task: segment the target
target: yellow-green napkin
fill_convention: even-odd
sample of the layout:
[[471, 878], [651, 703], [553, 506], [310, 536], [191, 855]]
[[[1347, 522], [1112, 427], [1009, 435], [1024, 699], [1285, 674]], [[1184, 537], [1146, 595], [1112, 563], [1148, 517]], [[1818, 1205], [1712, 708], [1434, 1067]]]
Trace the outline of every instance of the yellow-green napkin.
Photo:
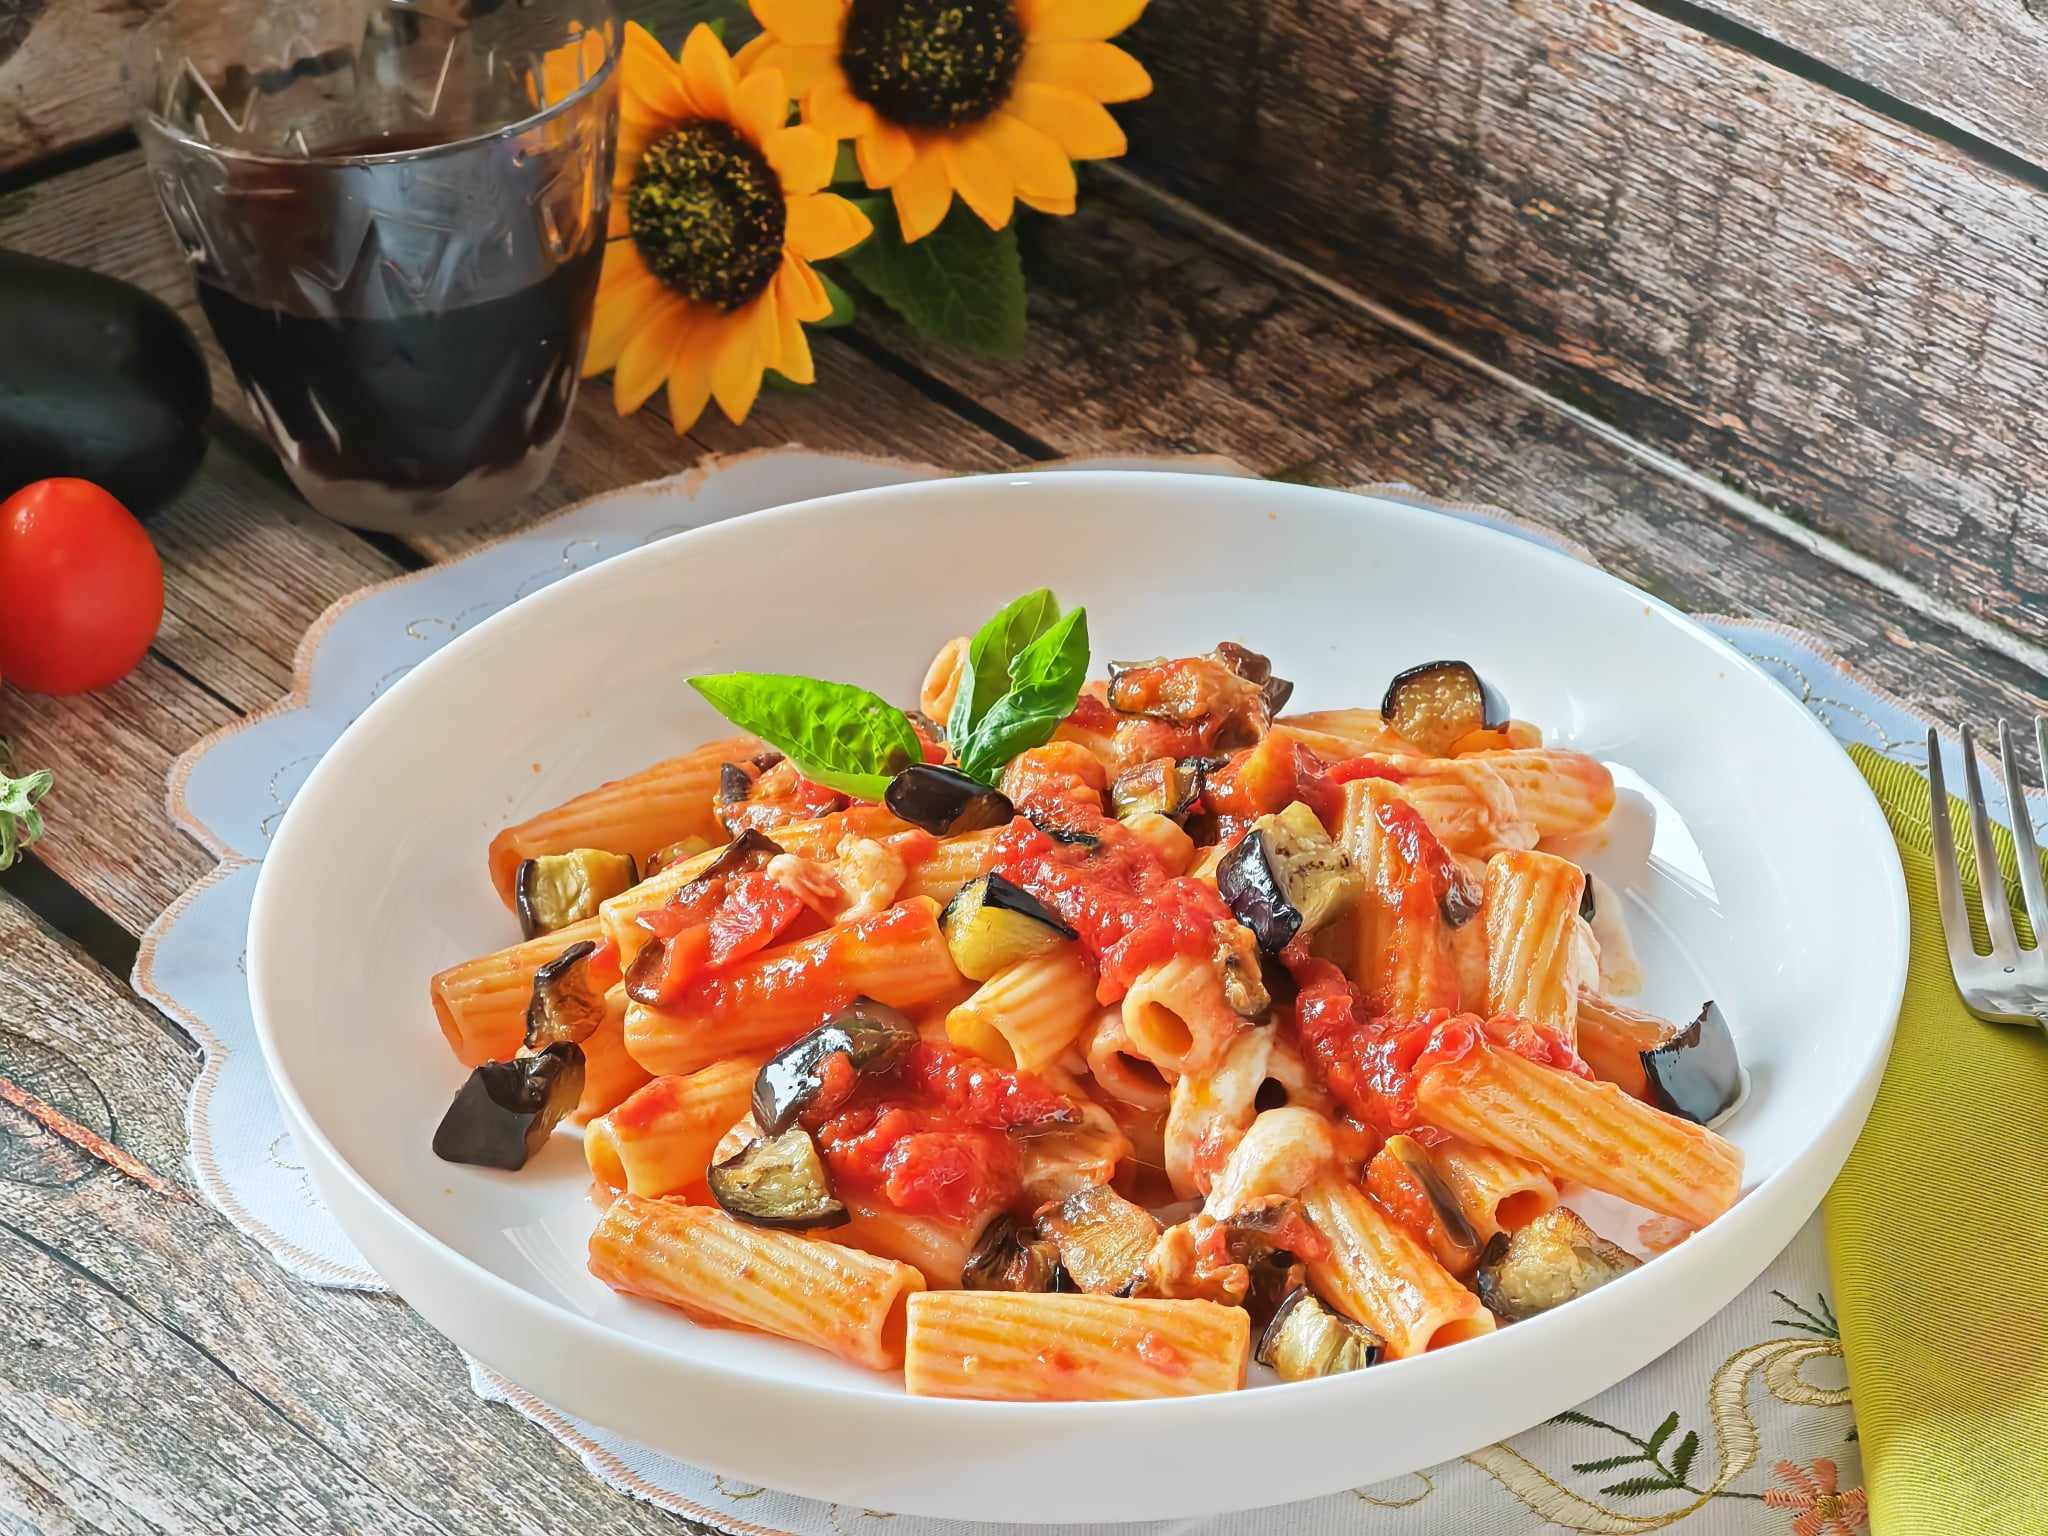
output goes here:
[[[1933, 881], [1927, 781], [1905, 766], [1853, 745], [1851, 752], [1883, 807], [1898, 843], [1911, 907], [1911, 963], [1895, 1043], [1869, 1122], [1825, 1204], [1825, 1231], [1876, 1536], [2048, 1536], [2048, 1122], [2048, 1036], [2038, 1030], [1978, 1022], [1961, 1006], [1950, 977]], [[1971, 863], [1963, 804], [1951, 801], [1961, 861]], [[2005, 869], [2015, 869], [2010, 835], [1996, 828]], [[1975, 872], [1964, 876], [1975, 906]]]

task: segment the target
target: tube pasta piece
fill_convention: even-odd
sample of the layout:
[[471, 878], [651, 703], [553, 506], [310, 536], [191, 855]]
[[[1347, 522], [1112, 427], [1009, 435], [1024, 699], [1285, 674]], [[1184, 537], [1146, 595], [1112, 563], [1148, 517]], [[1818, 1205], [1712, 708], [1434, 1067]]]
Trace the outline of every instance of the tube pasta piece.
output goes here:
[[1425, 1246], [1381, 1211], [1358, 1185], [1339, 1175], [1323, 1175], [1301, 1194], [1309, 1220], [1326, 1244], [1325, 1255], [1306, 1261], [1312, 1285], [1336, 1310], [1370, 1327], [1385, 1340], [1388, 1358], [1403, 1358], [1491, 1332], [1495, 1322], [1477, 1298], [1440, 1265]]
[[763, 744], [751, 737], [739, 736], [716, 741], [589, 791], [500, 832], [490, 844], [488, 860], [492, 881], [508, 909], [516, 903], [514, 884], [519, 863], [528, 858], [588, 847], [628, 855], [644, 862], [651, 854], [687, 836], [721, 837], [715, 814], [715, 800], [721, 766], [760, 751]]
[[1485, 753], [1477, 757], [1507, 784], [1521, 816], [1531, 824], [1539, 838], [1566, 837], [1592, 831], [1607, 819], [1616, 801], [1612, 775], [1600, 762], [1580, 752], [1538, 748]]
[[735, 1053], [772, 1052], [816, 1025], [835, 1005], [859, 994], [910, 1012], [952, 992], [960, 982], [938, 925], [936, 903], [915, 897], [880, 914], [766, 950], [691, 984], [675, 1005], [661, 1008], [629, 1002], [625, 1027], [627, 1047], [644, 1068], [658, 1074], [688, 1073]]
[[1122, 1020], [1128, 1049], [1164, 1073], [1183, 1074], [1212, 1068], [1244, 1022], [1225, 1000], [1221, 977], [1213, 961], [1186, 955], [1176, 955], [1141, 972], [1122, 999]]
[[1482, 1244], [1501, 1231], [1512, 1232], [1558, 1205], [1560, 1196], [1553, 1178], [1537, 1163], [1454, 1137], [1430, 1148], [1437, 1170], [1456, 1198]]
[[1168, 1106], [1171, 1092], [1170, 1078], [1149, 1060], [1132, 1049], [1124, 1029], [1121, 1006], [1101, 1012], [1082, 1037], [1082, 1046], [1089, 1072], [1099, 1089], [1111, 1098], [1142, 1109], [1163, 1110]]
[[1405, 790], [1381, 779], [1364, 779], [1345, 784], [1339, 823], [1339, 846], [1366, 881], [1366, 891], [1339, 920], [1350, 951], [1351, 976], [1374, 1009], [1420, 1015], [1436, 1008], [1455, 1007], [1459, 1000], [1458, 970], [1451, 951], [1451, 931], [1441, 915], [1431, 875], [1411, 858], [1413, 840], [1390, 834], [1388, 821], [1400, 826], [1403, 813], [1416, 814]]
[[1173, 1085], [1165, 1142], [1167, 1172], [1174, 1194], [1184, 1200], [1206, 1195], [1219, 1172], [1257, 1115], [1256, 1097], [1267, 1076], [1272, 1050], [1273, 1030], [1267, 1027], [1241, 1030], [1216, 1068], [1208, 1074], [1183, 1074]]
[[1488, 978], [1485, 1012], [1509, 1015], [1553, 1027], [1574, 1038], [1579, 986], [1596, 978], [1585, 971], [1587, 952], [1578, 911], [1585, 876], [1576, 864], [1549, 854], [1528, 850], [1494, 855], [1488, 862], [1481, 916], [1487, 938]]
[[536, 971], [576, 943], [603, 939], [599, 918], [591, 918], [541, 937], [463, 962], [438, 973], [430, 980], [430, 995], [435, 1015], [452, 1051], [463, 1065], [474, 1068], [487, 1060], [506, 1060], [516, 1054], [524, 1040], [526, 1015]]
[[885, 1370], [903, 1362], [906, 1303], [925, 1283], [912, 1266], [812, 1237], [746, 1226], [714, 1208], [651, 1200], [626, 1193], [615, 1199], [595, 1228], [588, 1247], [591, 1273], [616, 1290], [674, 1306], [695, 1316], [757, 1330], [824, 1349], [856, 1365]]
[[1122, 823], [1134, 836], [1157, 854], [1169, 875], [1184, 874], [1194, 862], [1196, 855], [1194, 842], [1187, 832], [1169, 816], [1155, 811], [1146, 811], [1131, 816]]
[[1355, 708], [1287, 714], [1276, 721], [1274, 729], [1321, 755], [1333, 759], [1376, 753], [1417, 754], [1417, 748], [1394, 731], [1378, 710]]
[[1599, 1079], [1616, 1084], [1635, 1098], [1649, 1100], [1649, 1085], [1640, 1054], [1664, 1046], [1679, 1032], [1677, 1025], [1655, 1014], [1629, 1007], [1583, 989], [1577, 1004], [1578, 1051]]
[[1531, 1061], [1511, 1051], [1481, 1044], [1462, 1060], [1435, 1065], [1417, 1079], [1417, 1104], [1423, 1118], [1468, 1140], [1535, 1161], [1556, 1176], [1575, 1180], [1694, 1226], [1704, 1226], [1732, 1206], [1740, 1192], [1742, 1153], [1714, 1132], [1641, 1103], [1612, 1084], [1594, 1082]]
[[592, 1174], [601, 1182], [640, 1196], [659, 1197], [684, 1191], [703, 1179], [721, 1137], [748, 1112], [753, 1084], [764, 1056], [720, 1061], [692, 1073], [655, 1078], [585, 1129], [585, 1151]]
[[1242, 1309], [1203, 1301], [1142, 1300], [1078, 1294], [977, 1291], [927, 1291], [911, 1298], [905, 1360], [906, 1388], [914, 1395], [1018, 1401], [1135, 1399], [1193, 1395], [1234, 1390], [1242, 1386], [1250, 1349], [1250, 1318]]
[[970, 647], [970, 637], [962, 635], [947, 641], [938, 651], [928, 669], [920, 688], [919, 705], [921, 712], [944, 727], [954, 706]]
[[595, 1032], [580, 1044], [586, 1061], [583, 1093], [571, 1118], [580, 1123], [605, 1115], [651, 1080], [650, 1074], [630, 1056], [624, 1041], [624, 1018], [627, 1002], [622, 984], [609, 989], [605, 996], [605, 1015]]
[[988, 871], [995, 859], [997, 841], [1004, 829], [996, 829], [961, 834], [941, 839], [930, 856], [912, 867], [904, 883], [902, 896], [926, 896], [944, 906], [965, 884]]
[[904, 1264], [920, 1272], [929, 1287], [952, 1288], [961, 1285], [962, 1272], [984, 1228], [997, 1213], [987, 1211], [966, 1222], [949, 1221], [939, 1217], [907, 1214], [886, 1205], [856, 1196], [843, 1197], [850, 1219], [831, 1231], [831, 1241]]
[[997, 1063], [1036, 1073], [1059, 1060], [1098, 1013], [1095, 969], [1077, 944], [1066, 943], [1046, 954], [1014, 963], [995, 974], [947, 1016], [946, 1033], [951, 1042]]
[[1303, 1060], [1293, 1039], [1276, 1033], [1272, 1040], [1264, 1078], [1255, 1096], [1255, 1102], [1260, 1110], [1285, 1106], [1307, 1108], [1326, 1115], [1331, 1113], [1331, 1099], [1320, 1080]]
[[1256, 1200], [1271, 1196], [1299, 1197], [1314, 1182], [1344, 1168], [1331, 1121], [1319, 1113], [1303, 1108], [1281, 1108], [1260, 1112], [1227, 1157], [1203, 1204], [1202, 1215], [1221, 1221], [1231, 1218]]
[[1521, 809], [1507, 781], [1493, 768], [1493, 755], [1468, 758], [1389, 758], [1402, 789], [1446, 849], [1483, 858], [1501, 850], [1533, 846], [1539, 835]]

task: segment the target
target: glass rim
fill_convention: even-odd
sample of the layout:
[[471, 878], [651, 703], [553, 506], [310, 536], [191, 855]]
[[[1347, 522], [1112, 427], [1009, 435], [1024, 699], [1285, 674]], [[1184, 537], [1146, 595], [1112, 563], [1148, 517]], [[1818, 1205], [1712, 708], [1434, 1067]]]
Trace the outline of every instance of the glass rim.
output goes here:
[[390, 164], [464, 151], [520, 135], [576, 107], [601, 88], [616, 69], [623, 44], [623, 25], [614, 0], [599, 0], [611, 14], [596, 27], [585, 27], [585, 34], [595, 31], [606, 39], [606, 56], [599, 68], [562, 99], [516, 120], [444, 142], [407, 149], [340, 155], [326, 154], [286, 155], [219, 144], [196, 136], [172, 123], [154, 104], [140, 105], [135, 57], [182, 7], [181, 2], [167, 5], [155, 12], [131, 40], [123, 59], [123, 82], [136, 123], [149, 126], [173, 142], [217, 157], [266, 166], [332, 168]]

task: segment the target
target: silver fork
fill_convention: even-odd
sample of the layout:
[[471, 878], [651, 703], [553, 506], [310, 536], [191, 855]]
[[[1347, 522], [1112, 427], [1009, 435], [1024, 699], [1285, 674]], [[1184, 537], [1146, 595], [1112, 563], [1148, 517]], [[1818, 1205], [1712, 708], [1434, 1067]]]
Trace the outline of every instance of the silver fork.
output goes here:
[[[2036, 936], [2031, 950], [2019, 944], [1985, 805], [1974, 741], [1967, 725], [1960, 732], [1971, 827], [1990, 954], [1976, 951], [1958, 868], [1938, 739], [1933, 729], [1928, 732], [1928, 756], [1935, 872], [1938, 900], [1954, 981], [1966, 1008], [1981, 1020], [2048, 1027], [2048, 894], [2007, 723], [1999, 721], [1999, 750], [2025, 907]], [[2034, 725], [2038, 760], [2048, 774], [2048, 722], [2037, 716]]]

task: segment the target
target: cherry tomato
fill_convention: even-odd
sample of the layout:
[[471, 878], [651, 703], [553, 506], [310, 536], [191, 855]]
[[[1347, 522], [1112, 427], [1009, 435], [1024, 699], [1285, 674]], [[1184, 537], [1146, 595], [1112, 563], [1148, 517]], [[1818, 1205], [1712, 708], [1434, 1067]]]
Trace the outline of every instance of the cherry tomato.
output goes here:
[[71, 694], [103, 687], [126, 675], [139, 663], [158, 631], [164, 600], [162, 566], [147, 534], [121, 503], [94, 484], [75, 478], [37, 481], [0, 503], [0, 675], [29, 692]]

